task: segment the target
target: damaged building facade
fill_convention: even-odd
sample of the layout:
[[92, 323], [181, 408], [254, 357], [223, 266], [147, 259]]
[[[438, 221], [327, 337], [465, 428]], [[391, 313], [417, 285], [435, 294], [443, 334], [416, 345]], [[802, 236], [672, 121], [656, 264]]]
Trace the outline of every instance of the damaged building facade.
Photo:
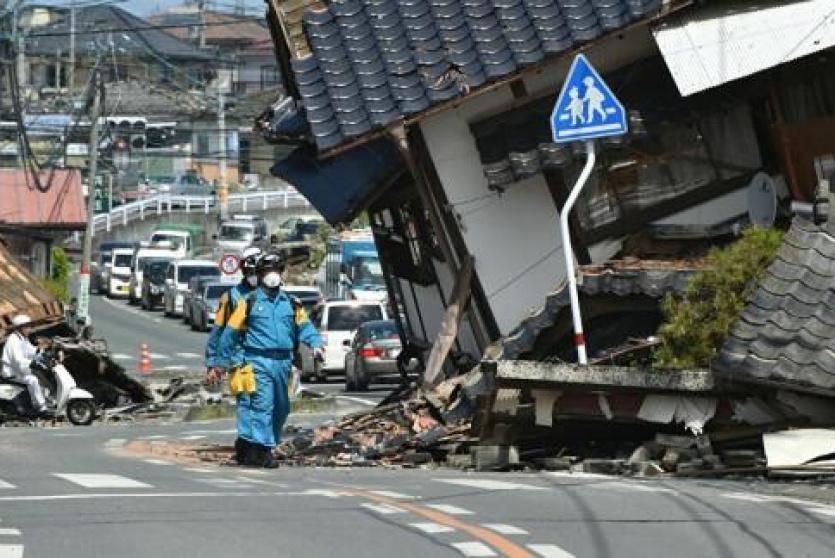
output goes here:
[[657, 265], [647, 259], [685, 255], [689, 245], [729, 236], [749, 222], [770, 224], [788, 200], [811, 200], [818, 181], [832, 174], [834, 94], [831, 23], [827, 24], [826, 1], [776, 2], [752, 11], [743, 2], [498, 0], [355, 0], [332, 2], [270, 0], [268, 16], [289, 97], [270, 108], [259, 123], [273, 142], [294, 144], [295, 151], [276, 164], [272, 172], [296, 186], [331, 223], [346, 222], [362, 210], [368, 210], [405, 337], [430, 343], [437, 337], [457, 279], [470, 257], [474, 261], [467, 313], [457, 333], [455, 350], [474, 356], [574, 360], [567, 318], [559, 303], [565, 277], [558, 214], [584, 161], [581, 146], [551, 144], [548, 116], [574, 54], [582, 51], [601, 73], [630, 112], [630, 133], [598, 142], [599, 160], [571, 222], [576, 260], [592, 275], [620, 269], [604, 288], [581, 288], [584, 306], [592, 306], [586, 327], [593, 358], [633, 336], [650, 335], [660, 323], [659, 299], [682, 283], [691, 265], [685, 261]]

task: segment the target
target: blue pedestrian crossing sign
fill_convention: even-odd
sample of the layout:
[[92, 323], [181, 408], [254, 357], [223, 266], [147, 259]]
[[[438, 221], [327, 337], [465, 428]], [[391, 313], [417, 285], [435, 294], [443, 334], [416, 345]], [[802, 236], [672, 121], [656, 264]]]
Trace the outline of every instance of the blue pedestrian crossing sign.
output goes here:
[[582, 54], [578, 54], [572, 64], [551, 116], [551, 126], [554, 143], [561, 143], [626, 134], [628, 130], [627, 114], [623, 106], [614, 95], [605, 82]]

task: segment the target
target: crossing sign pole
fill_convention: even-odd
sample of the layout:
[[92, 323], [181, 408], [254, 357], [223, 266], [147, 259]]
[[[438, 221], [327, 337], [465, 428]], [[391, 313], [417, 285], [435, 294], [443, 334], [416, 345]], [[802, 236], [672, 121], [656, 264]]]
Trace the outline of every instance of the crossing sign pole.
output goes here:
[[594, 138], [598, 138], [625, 134], [628, 130], [626, 111], [603, 80], [583, 55], [579, 54], [574, 60], [550, 118], [554, 143], [585, 141], [586, 162], [569, 195], [560, 215], [560, 226], [574, 330], [574, 341], [580, 366], [588, 364], [585, 338], [577, 288], [577, 278], [568, 220], [571, 211], [594, 168], [596, 158]]

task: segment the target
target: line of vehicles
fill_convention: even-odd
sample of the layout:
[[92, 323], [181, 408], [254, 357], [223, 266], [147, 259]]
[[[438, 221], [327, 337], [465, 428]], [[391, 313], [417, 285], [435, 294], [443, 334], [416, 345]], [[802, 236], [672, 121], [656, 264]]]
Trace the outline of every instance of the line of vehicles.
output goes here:
[[[194, 330], [208, 331], [213, 324], [221, 295], [240, 280], [240, 274], [226, 275], [221, 272], [219, 254], [240, 254], [247, 246], [258, 245], [268, 249], [276, 240], [261, 217], [236, 216], [221, 224], [211, 249], [200, 250], [203, 231], [198, 227], [187, 225], [161, 225], [143, 242], [103, 242], [100, 247], [91, 287], [99, 294], [123, 299], [148, 311], [161, 309], [166, 317], [181, 319]], [[312, 352], [302, 349], [302, 376], [308, 380], [326, 381], [331, 376], [344, 374], [347, 390], [365, 390], [373, 380], [383, 376], [399, 375], [396, 359], [402, 349], [396, 326], [390, 315], [386, 288], [371, 231], [350, 231], [333, 237], [327, 242], [327, 254], [313, 285], [286, 285], [284, 290], [300, 299], [325, 341], [325, 357], [322, 363], [312, 358]], [[313, 234], [311, 221], [295, 221], [286, 237], [290, 243], [305, 241], [305, 235]]]

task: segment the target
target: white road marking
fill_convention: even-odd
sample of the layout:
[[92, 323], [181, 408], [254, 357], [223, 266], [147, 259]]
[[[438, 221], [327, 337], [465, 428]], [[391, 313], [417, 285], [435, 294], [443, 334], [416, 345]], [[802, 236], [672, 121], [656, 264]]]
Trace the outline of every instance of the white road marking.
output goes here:
[[405, 494], [391, 491], [383, 490], [372, 490], [371, 493], [381, 496], [394, 499], [405, 500], [412, 500], [416, 497], [409, 495]]
[[527, 535], [530, 533], [525, 530], [515, 526], [506, 524], [483, 524], [482, 526], [494, 531], [500, 534], [505, 535]]
[[0, 480], [0, 489], [14, 489], [17, 487], [16, 486], [8, 482], [1, 479]]
[[453, 505], [445, 504], [428, 504], [425, 506], [450, 515], [473, 515], [473, 512]]
[[122, 353], [116, 353], [111, 355], [111, 358], [115, 360], [128, 360], [136, 358], [136, 356], [126, 354]]
[[170, 492], [164, 493], [160, 492], [108, 493], [82, 493], [27, 496], [0, 496], [0, 502], [33, 502], [56, 501], [113, 499], [120, 499], [177, 498], [195, 498], [262, 497], [284, 496], [293, 497], [319, 496], [335, 498], [341, 496], [333, 491], [332, 495], [324, 494], [330, 491], [323, 491], [309, 490], [301, 492], [275, 492], [262, 490], [255, 491], [246, 491], [234, 492], [230, 491], [210, 492]]
[[384, 504], [362, 503], [361, 506], [382, 515], [388, 515], [400, 513], [405, 513], [405, 510], [393, 506], [389, 506]]
[[170, 359], [171, 358], [167, 355], [158, 353], [150, 353], [150, 355], [149, 355], [151, 359], [166, 360]]
[[182, 432], [183, 435], [202, 434], [233, 434], [237, 433], [237, 429], [233, 429], [213, 430], [191, 430]]
[[214, 473], [219, 472], [219, 470], [206, 468], [188, 467], [190, 468], [184, 468], [183, 470], [185, 471], [197, 473]]
[[127, 441], [126, 439], [114, 438], [116, 439], [111, 439], [107, 441], [104, 445], [109, 448], [114, 448], [121, 447], [125, 445]]
[[337, 491], [322, 489], [308, 489], [302, 493], [303, 495], [320, 496], [328, 498], [335, 499], [339, 498], [346, 495]]
[[0, 545], [0, 558], [22, 558], [24, 549], [23, 545], [14, 544], [12, 545]]
[[21, 534], [20, 530], [15, 528], [0, 528], [0, 536], [20, 536]]
[[85, 488], [153, 488], [152, 485], [131, 479], [123, 476], [110, 474], [81, 474], [53, 473], [53, 475]]
[[190, 352], [178, 352], [174, 354], [178, 357], [191, 359], [198, 358], [202, 358], [202, 355], [196, 353]]
[[261, 479], [256, 479], [244, 476], [239, 476], [235, 478], [246, 483], [246, 482], [275, 487], [278, 488], [289, 488], [289, 485], [281, 483], [274, 482]]
[[190, 366], [184, 365], [168, 365], [170, 366], [166, 366], [159, 368], [158, 369], [158, 370], [165, 371], [181, 371], [188, 370]]
[[206, 435], [191, 435], [189, 436], [183, 436], [179, 439], [186, 441], [191, 441], [196, 440], [203, 439], [207, 437]]
[[166, 439], [169, 437], [166, 435], [149, 435], [147, 436], [143, 436], [138, 438], [138, 439], [143, 440], [159, 440]]
[[675, 493], [675, 490], [668, 488], [648, 484], [644, 484], [632, 482], [606, 482], [608, 483], [592, 484], [586, 485], [586, 488], [608, 490], [626, 490], [639, 492], [662, 493]]
[[254, 488], [254, 486], [247, 482], [236, 479], [210, 478], [202, 478], [193, 480], [214, 486], [218, 488]]
[[172, 465], [172, 463], [164, 460], [156, 459], [144, 459], [143, 461], [146, 463], [150, 464], [159, 465]]
[[546, 488], [532, 485], [488, 479], [477, 479], [454, 478], [450, 479], [433, 479], [437, 482], [441, 482], [450, 484], [482, 489], [487, 490], [546, 490]]
[[498, 556], [490, 547], [483, 543], [475, 541], [468, 541], [466, 542], [452, 543], [451, 545], [465, 556], [470, 557], [487, 557]]
[[437, 523], [429, 522], [424, 523], [414, 523], [410, 524], [410, 526], [428, 534], [435, 534], [452, 532], [456, 531], [451, 527]]
[[571, 479], [575, 480], [580, 479], [606, 479], [611, 480], [615, 477], [608, 475], [581, 472], [561, 471], [554, 471], [545, 473], [553, 477]]
[[528, 544], [527, 548], [544, 558], [575, 558], [575, 556], [556, 545], [550, 544]]

